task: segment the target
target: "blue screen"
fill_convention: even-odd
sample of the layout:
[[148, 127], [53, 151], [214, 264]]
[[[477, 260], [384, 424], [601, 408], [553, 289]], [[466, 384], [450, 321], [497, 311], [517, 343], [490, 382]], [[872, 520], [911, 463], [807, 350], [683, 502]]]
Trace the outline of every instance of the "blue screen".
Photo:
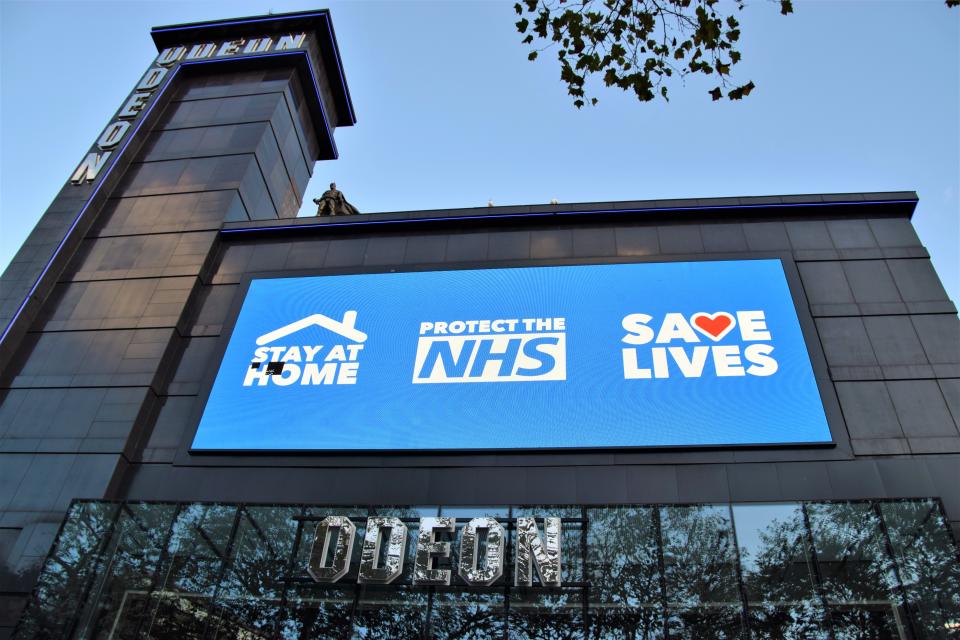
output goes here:
[[252, 279], [206, 404], [193, 444], [193, 450], [393, 450], [621, 447], [831, 442], [830, 432], [791, 294], [779, 259], [510, 268]]

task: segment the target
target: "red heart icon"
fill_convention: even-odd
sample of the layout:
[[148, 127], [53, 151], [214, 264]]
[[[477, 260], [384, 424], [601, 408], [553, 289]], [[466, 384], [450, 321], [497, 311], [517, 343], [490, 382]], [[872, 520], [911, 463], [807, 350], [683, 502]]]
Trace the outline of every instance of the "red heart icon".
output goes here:
[[691, 323], [697, 330], [715, 341], [719, 341], [731, 331], [735, 324], [734, 316], [726, 312], [718, 312], [711, 314], [703, 312], [698, 312], [691, 317]]

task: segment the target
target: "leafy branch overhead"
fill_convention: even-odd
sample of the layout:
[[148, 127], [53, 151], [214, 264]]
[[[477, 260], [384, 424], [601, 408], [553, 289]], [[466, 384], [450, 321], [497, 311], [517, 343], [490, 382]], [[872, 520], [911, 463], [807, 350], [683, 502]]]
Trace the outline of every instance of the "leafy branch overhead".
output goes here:
[[[742, 57], [737, 47], [741, 37], [740, 24], [733, 14], [744, 10], [744, 0], [721, 4], [719, 0], [523, 0], [514, 5], [520, 20], [515, 24], [525, 43], [530, 45], [529, 60], [536, 60], [539, 54], [550, 49], [556, 49], [561, 69], [560, 77], [578, 109], [588, 100], [585, 88], [588, 78], [594, 74], [600, 75], [605, 85], [633, 92], [640, 101], [652, 101], [658, 94], [667, 101], [669, 80], [698, 74], [715, 78], [718, 85], [708, 92], [714, 101], [725, 98], [739, 100], [749, 95], [755, 87], [752, 80], [740, 85], [732, 80], [731, 73]], [[792, 0], [776, 0], [783, 16], [793, 12]], [[947, 6], [959, 6], [960, 0], [945, 0]], [[597, 97], [589, 97], [590, 103], [597, 104]]]

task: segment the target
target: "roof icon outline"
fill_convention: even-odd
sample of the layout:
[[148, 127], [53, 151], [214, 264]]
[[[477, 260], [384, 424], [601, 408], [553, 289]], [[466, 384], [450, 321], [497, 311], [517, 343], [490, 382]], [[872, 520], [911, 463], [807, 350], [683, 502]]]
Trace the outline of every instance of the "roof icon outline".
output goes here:
[[351, 310], [345, 312], [341, 322], [319, 313], [311, 315], [264, 334], [257, 338], [256, 345], [262, 346], [312, 326], [319, 326], [342, 336], [354, 342], [361, 343], [367, 340], [367, 334], [355, 328], [357, 311]]

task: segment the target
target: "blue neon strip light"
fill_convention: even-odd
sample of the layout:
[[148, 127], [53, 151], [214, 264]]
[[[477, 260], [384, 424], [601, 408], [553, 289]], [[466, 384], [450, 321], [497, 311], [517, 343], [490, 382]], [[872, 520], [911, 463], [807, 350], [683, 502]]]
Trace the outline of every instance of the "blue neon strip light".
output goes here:
[[315, 79], [315, 71], [306, 51], [294, 50], [290, 51], [232, 57], [181, 62], [173, 70], [167, 78], [149, 106], [143, 113], [133, 130], [119, 150], [113, 157], [112, 161], [77, 215], [22, 302], [0, 336], [0, 344], [4, 341], [21, 315], [29, 300], [33, 297], [41, 282], [98, 193], [105, 183], [108, 177], [155, 107], [160, 102], [160, 98], [171, 84], [173, 79], [182, 67], [189, 65], [226, 62], [234, 60], [242, 60], [289, 55], [303, 55], [310, 71], [312, 85], [319, 103], [325, 129], [334, 154], [334, 159], [338, 158], [338, 151], [330, 129], [325, 109]]
[[684, 211], [701, 211], [729, 209], [772, 208], [824, 206], [875, 205], [910, 203], [915, 203], [915, 200], [884, 200], [880, 201], [857, 201], [756, 204], [699, 206], [683, 207], [660, 207], [570, 211], [558, 212], [541, 212], [506, 214], [486, 214], [398, 219], [394, 220], [376, 220], [315, 224], [288, 225], [265, 227], [255, 227], [232, 229], [221, 229], [220, 234], [231, 234], [302, 229], [312, 229], [332, 227], [399, 224], [459, 220], [496, 219], [538, 217], [565, 215], [582, 215]]

